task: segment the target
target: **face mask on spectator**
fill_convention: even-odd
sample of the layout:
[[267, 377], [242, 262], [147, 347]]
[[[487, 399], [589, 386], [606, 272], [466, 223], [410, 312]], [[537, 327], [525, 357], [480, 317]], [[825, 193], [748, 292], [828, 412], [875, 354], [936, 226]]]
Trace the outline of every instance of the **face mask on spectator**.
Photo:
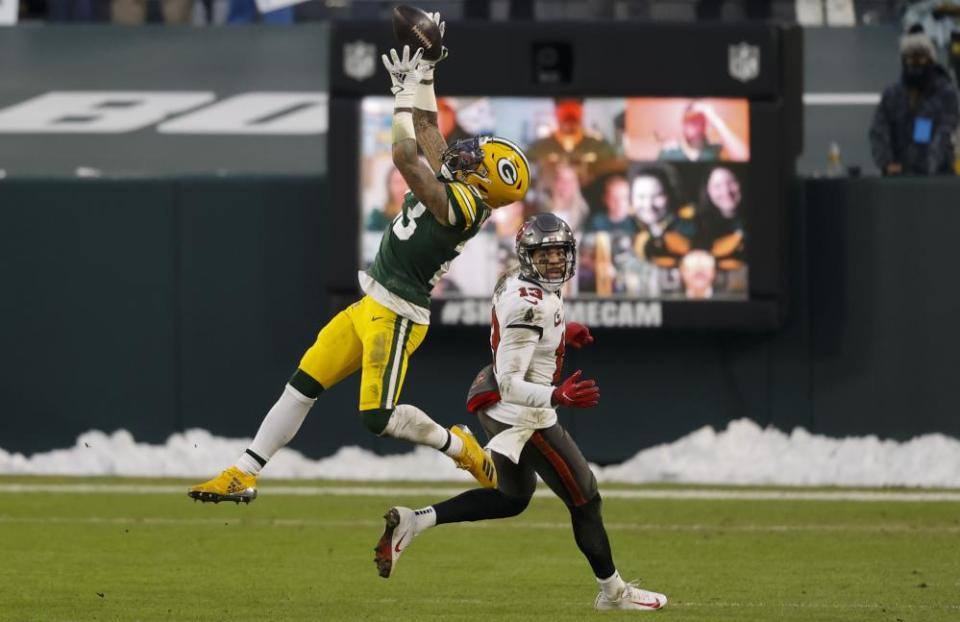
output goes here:
[[903, 63], [902, 80], [905, 85], [909, 87], [921, 89], [925, 88], [933, 76], [933, 66], [930, 62], [921, 64], [913, 64]]
[[917, 27], [900, 39], [900, 53], [902, 65], [902, 82], [908, 87], [923, 90], [933, 78], [934, 64], [936, 57], [936, 49], [931, 39]]

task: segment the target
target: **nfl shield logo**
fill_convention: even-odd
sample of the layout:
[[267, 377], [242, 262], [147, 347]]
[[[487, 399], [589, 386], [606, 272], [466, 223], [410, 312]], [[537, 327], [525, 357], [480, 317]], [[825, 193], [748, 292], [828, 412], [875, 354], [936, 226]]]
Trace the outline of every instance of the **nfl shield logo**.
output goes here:
[[374, 75], [375, 71], [376, 55], [376, 48], [374, 44], [359, 40], [354, 42], [344, 44], [343, 53], [343, 70], [345, 74], [355, 80], [360, 81], [367, 79]]
[[728, 67], [730, 75], [735, 79], [744, 83], [754, 79], [758, 76], [759, 70], [760, 50], [758, 46], [751, 45], [745, 42], [729, 46], [728, 51]]

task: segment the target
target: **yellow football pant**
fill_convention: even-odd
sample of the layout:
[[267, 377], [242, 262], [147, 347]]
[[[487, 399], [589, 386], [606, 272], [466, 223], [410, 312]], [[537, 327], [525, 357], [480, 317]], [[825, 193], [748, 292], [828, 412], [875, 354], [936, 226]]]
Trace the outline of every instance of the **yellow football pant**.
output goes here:
[[315, 342], [303, 356], [298, 367], [327, 389], [362, 367], [359, 407], [361, 411], [376, 409], [392, 409], [399, 399], [409, 358], [424, 340], [429, 326], [415, 323], [380, 304], [367, 295], [339, 313], [320, 332]]

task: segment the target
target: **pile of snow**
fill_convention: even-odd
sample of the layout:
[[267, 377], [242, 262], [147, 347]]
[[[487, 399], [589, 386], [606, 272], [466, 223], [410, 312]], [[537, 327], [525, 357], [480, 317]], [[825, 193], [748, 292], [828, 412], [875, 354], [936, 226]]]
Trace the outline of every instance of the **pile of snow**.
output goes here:
[[763, 429], [748, 418], [730, 422], [726, 430], [718, 432], [708, 425], [674, 442], [647, 448], [622, 464], [601, 468], [597, 478], [609, 482], [670, 482], [724, 484], [960, 487], [960, 440], [940, 434], [923, 435], [902, 443], [871, 436], [836, 439], [812, 434], [799, 427], [787, 434], [773, 428]]
[[[594, 469], [600, 482], [641, 483], [664, 482], [754, 485], [816, 485], [960, 487], [960, 440], [937, 434], [924, 435], [902, 443], [873, 436], [837, 439], [811, 434], [799, 427], [789, 434], [743, 419], [731, 422], [723, 432], [706, 426], [672, 443], [647, 448], [622, 464]], [[238, 457], [249, 444], [251, 439], [223, 439], [197, 428], [171, 436], [163, 446], [139, 443], [124, 429], [108, 434], [96, 430], [81, 435], [74, 447], [27, 456], [0, 451], [0, 474], [28, 474], [209, 477]], [[421, 447], [407, 454], [380, 456], [358, 447], [343, 447], [331, 456], [314, 461], [291, 449], [278, 451], [265, 470], [264, 477], [381, 481], [394, 480], [445, 481], [470, 481], [466, 473], [455, 469], [441, 452]]]

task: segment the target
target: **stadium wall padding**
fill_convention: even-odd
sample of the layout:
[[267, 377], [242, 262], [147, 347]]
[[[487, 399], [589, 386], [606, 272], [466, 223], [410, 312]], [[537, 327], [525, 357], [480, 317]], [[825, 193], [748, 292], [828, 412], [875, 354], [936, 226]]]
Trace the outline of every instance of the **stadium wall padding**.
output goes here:
[[[138, 441], [160, 443], [177, 430], [200, 427], [228, 437], [251, 437], [316, 333], [337, 308], [321, 287], [329, 255], [322, 242], [329, 206], [322, 176], [111, 180], [6, 180], [0, 183], [0, 283], [0, 346], [4, 354], [0, 375], [0, 448], [27, 453], [72, 445], [85, 430], [128, 428]], [[932, 431], [960, 437], [955, 379], [960, 341], [960, 299], [954, 275], [954, 233], [960, 226], [960, 180], [930, 179], [809, 180], [796, 182], [790, 217], [790, 305], [785, 329], [773, 334], [697, 333], [615, 330], [597, 331], [595, 346], [568, 354], [567, 373], [579, 369], [600, 382], [603, 400], [599, 409], [561, 413], [589, 459], [602, 463], [621, 461], [644, 447], [671, 441], [707, 423], [720, 428], [742, 416], [789, 431], [796, 426], [832, 436], [871, 434], [901, 440]], [[412, 360], [403, 399], [419, 405], [442, 423], [471, 422], [463, 407], [466, 387], [489, 356], [486, 329], [433, 327]], [[356, 416], [358, 384], [356, 376], [323, 394], [292, 446], [315, 458], [330, 454], [345, 444], [386, 452], [404, 451], [405, 444], [372, 437]]]

